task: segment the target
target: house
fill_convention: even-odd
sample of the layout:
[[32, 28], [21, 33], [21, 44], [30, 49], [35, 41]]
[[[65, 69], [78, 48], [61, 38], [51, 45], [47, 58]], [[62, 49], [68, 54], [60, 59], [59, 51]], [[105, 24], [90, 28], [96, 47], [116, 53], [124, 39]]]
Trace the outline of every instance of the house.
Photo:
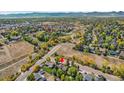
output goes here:
[[106, 49], [104, 48], [99, 48], [101, 52], [105, 53]]
[[45, 78], [40, 78], [40, 79], [36, 81], [47, 81], [47, 79]]
[[121, 51], [119, 57], [120, 59], [124, 59], [124, 51]]
[[40, 64], [40, 67], [43, 67], [44, 65], [45, 64]]
[[93, 81], [94, 80], [94, 76], [90, 74], [85, 74], [84, 72], [83, 76], [83, 80], [86, 81]]
[[37, 81], [38, 81], [43, 78], [37, 73], [34, 73], [35, 79]]
[[42, 71], [39, 71], [38, 73], [34, 73], [35, 79], [37, 81], [47, 81], [47, 80], [43, 74], [46, 72]]
[[42, 81], [46, 81], [48, 80], [44, 77], [43, 79], [42, 77]]
[[60, 78], [56, 78], [55, 81], [61, 81]]
[[107, 51], [105, 48], [99, 48], [100, 51], [102, 55], [106, 55]]
[[39, 72], [40, 76], [41, 75], [45, 74], [45, 71], [41, 70]]
[[65, 71], [69, 68], [67, 66], [63, 66], [62, 69], [64, 71]]
[[10, 38], [13, 40], [20, 40], [21, 38], [21, 36], [14, 36]]
[[50, 68], [52, 68], [54, 65], [54, 63], [52, 62], [46, 62], [45, 64]]
[[118, 54], [116, 51], [110, 50], [109, 49], [109, 54], [114, 56]]
[[60, 58], [59, 62], [60, 61], [62, 63], [66, 62], [65, 61], [65, 59], [64, 58]]
[[94, 80], [97, 81], [106, 81], [106, 79], [103, 75], [99, 75], [95, 77]]
[[57, 67], [61, 69], [64, 67], [62, 64], [58, 64]]
[[90, 48], [89, 52], [92, 53], [96, 54], [95, 53], [95, 48], [94, 47], [90, 47]]

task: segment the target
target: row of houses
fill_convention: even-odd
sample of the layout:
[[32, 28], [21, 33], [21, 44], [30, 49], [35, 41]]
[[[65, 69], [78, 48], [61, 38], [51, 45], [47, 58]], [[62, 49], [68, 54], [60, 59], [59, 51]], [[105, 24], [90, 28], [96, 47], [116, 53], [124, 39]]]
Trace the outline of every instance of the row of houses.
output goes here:
[[[106, 78], [104, 76], [100, 75], [95, 75], [95, 74], [80, 70], [80, 67], [79, 70], [79, 74], [80, 72], [83, 76], [83, 81], [106, 81]], [[46, 62], [45, 64], [40, 64], [40, 67], [43, 67], [44, 65], [50, 68], [52, 68], [56, 67], [62, 69], [65, 73], [67, 71], [68, 67], [64, 65], [64, 64], [60, 62], [61, 63], [57, 64], [54, 62], [48, 62], [50, 61]], [[45, 75], [45, 71], [42, 70], [42, 68], [39, 72], [35, 73], [34, 72], [35, 80], [38, 81], [47, 81], [47, 77], [45, 77], [44, 73]], [[57, 77], [53, 80], [57, 81], [61, 81], [61, 79]], [[72, 61], [69, 61], [69, 66], [72, 66]], [[66, 64], [66, 61], [65, 62]]]

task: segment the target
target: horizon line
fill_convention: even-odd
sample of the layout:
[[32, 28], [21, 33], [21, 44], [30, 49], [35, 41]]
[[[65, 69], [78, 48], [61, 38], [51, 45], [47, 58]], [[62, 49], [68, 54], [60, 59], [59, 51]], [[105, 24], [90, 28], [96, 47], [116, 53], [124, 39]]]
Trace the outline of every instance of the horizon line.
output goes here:
[[124, 11], [120, 11], [122, 10], [118, 11], [0, 11], [0, 14], [18, 14], [22, 13], [20, 14], [33, 13], [86, 13], [99, 12], [101, 13], [106, 12], [106, 13], [113, 12], [124, 12]]

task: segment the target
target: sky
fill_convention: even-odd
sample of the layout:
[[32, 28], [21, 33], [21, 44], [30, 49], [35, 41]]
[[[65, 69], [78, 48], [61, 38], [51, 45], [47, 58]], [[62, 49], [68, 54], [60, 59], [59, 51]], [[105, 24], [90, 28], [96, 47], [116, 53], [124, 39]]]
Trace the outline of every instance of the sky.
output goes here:
[[[17, 13], [20, 11], [24, 11], [21, 13], [25, 13], [27, 11], [33, 11], [50, 12], [87, 12], [98, 11], [102, 12], [115, 11], [124, 11], [124, 1], [122, 0], [0, 0], [0, 13], [5, 13], [3, 14], [12, 13]], [[17, 11], [18, 11], [18, 12], [14, 12]], [[8, 11], [10, 12], [7, 12]]]

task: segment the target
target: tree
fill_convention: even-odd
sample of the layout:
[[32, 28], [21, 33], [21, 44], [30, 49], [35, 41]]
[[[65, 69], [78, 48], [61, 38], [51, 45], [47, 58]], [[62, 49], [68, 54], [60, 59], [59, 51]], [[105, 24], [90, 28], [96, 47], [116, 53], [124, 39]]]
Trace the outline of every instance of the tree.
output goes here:
[[66, 63], [68, 67], [70, 63], [69, 64], [69, 60], [68, 58]]
[[61, 80], [64, 81], [65, 79], [65, 75], [63, 73], [61, 76]]
[[110, 48], [111, 50], [115, 50], [115, 46], [112, 44], [111, 43]]
[[43, 70], [49, 73], [50, 74], [52, 74], [52, 68], [46, 67], [48, 66], [43, 66]]
[[40, 32], [37, 32], [36, 35], [36, 39], [37, 37], [40, 41], [44, 41], [47, 42], [49, 39], [49, 35], [44, 31]]
[[57, 71], [57, 77], [61, 77], [62, 74], [64, 74], [63, 70], [59, 68]]
[[21, 71], [24, 72], [28, 70], [28, 69], [27, 65], [22, 65], [21, 67]]
[[21, 66], [21, 71], [24, 72], [28, 70], [29, 70], [29, 68], [35, 63], [31, 61], [32, 62], [29, 62]]
[[39, 52], [38, 55], [37, 53], [33, 61], [35, 62], [40, 59], [41, 55]]
[[20, 34], [16, 31], [12, 31], [11, 34], [13, 36], [18, 36]]
[[61, 60], [59, 59], [63, 56], [57, 55], [59, 56], [56, 56], [55, 60], [58, 62]]
[[0, 40], [0, 46], [3, 46], [4, 44], [4, 42], [1, 38]]
[[51, 60], [50, 57], [47, 57], [46, 60], [49, 61]]
[[106, 36], [106, 41], [104, 42], [108, 43], [112, 41], [112, 36]]
[[32, 40], [32, 44], [37, 45], [38, 45], [39, 42], [37, 38], [36, 38]]
[[90, 49], [88, 47], [84, 49], [83, 48], [83, 52], [87, 53], [87, 51], [88, 53]]
[[111, 67], [112, 72], [113, 70], [113, 75], [118, 76], [117, 67], [117, 65], [116, 64], [112, 64]]
[[49, 36], [47, 35], [44, 36], [44, 40], [46, 43], [49, 39]]
[[102, 64], [101, 70], [105, 73], [109, 72], [107, 71], [110, 70], [109, 63], [109, 62], [105, 60], [104, 60]]
[[33, 61], [32, 60], [32, 55], [29, 55], [29, 62]]
[[31, 43], [33, 39], [31, 36], [26, 35], [25, 37], [24, 35], [24, 39], [29, 42]]
[[119, 48], [123, 48], [124, 46], [124, 41], [122, 41], [118, 42], [118, 44]]
[[38, 32], [36, 34], [36, 38], [37, 38], [41, 41], [43, 41], [43, 36], [44, 38], [45, 32], [43, 31]]
[[32, 81], [35, 80], [34, 74], [32, 72], [27, 78], [28, 81]]
[[46, 43], [44, 43], [40, 45], [40, 48], [45, 50], [48, 49], [48, 44]]
[[124, 79], [124, 64], [119, 64], [117, 67], [117, 72], [119, 76], [123, 79]]
[[97, 49], [99, 48], [95, 49], [95, 53], [98, 55], [101, 55], [101, 53], [99, 49]]
[[97, 64], [93, 63], [89, 65], [91, 67], [95, 69], [97, 69], [97, 67], [98, 69]]
[[75, 77], [77, 73], [77, 68], [75, 67], [70, 67], [67, 72], [68, 75]]
[[71, 81], [75, 79], [71, 76], [66, 75], [65, 77], [65, 81]]
[[52, 69], [52, 74], [56, 76], [57, 74], [57, 69], [55, 68]]
[[37, 72], [40, 70], [40, 66], [39, 65], [35, 65], [37, 66], [34, 66], [33, 71], [34, 72], [36, 73]]
[[102, 44], [103, 48], [108, 48], [109, 44], [108, 43], [104, 43]]
[[48, 42], [48, 46], [51, 47], [56, 45], [55, 41], [53, 40], [49, 40]]
[[82, 81], [83, 79], [83, 75], [81, 73], [77, 73], [76, 77], [75, 78], [76, 81]]

